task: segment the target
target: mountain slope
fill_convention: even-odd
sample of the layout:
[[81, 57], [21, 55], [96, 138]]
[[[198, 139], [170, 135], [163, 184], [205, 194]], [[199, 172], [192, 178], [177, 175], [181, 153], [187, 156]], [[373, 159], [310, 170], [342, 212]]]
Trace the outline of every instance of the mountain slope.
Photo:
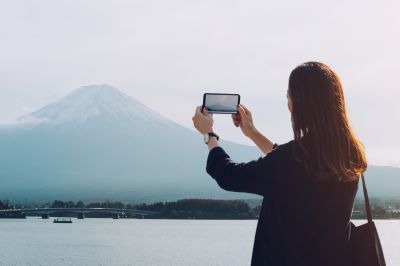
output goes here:
[[[58, 101], [20, 118], [17, 126], [0, 129], [0, 160], [5, 164], [0, 169], [0, 176], [5, 185], [0, 188], [1, 196], [18, 199], [41, 200], [57, 198], [101, 198], [154, 201], [168, 199], [174, 199], [191, 196], [206, 197], [239, 197], [231, 193], [221, 191], [205, 172], [205, 166], [207, 151], [200, 134], [185, 128], [163, 117], [111, 86], [103, 85], [82, 87]], [[223, 145], [241, 160], [247, 160], [261, 156], [255, 148], [227, 142]]]
[[159, 125], [171, 125], [170, 121], [163, 117], [127, 95], [122, 93], [117, 88], [104, 84], [97, 86], [85, 86], [71, 93], [60, 100], [23, 117], [19, 118], [20, 121], [27, 120], [32, 118], [49, 122], [53, 125], [78, 124], [84, 125], [91, 120], [131, 123], [131, 127], [140, 120], [143, 126], [148, 124]]
[[[249, 194], [226, 192], [220, 189], [212, 178], [205, 173], [207, 150], [198, 133], [183, 127], [154, 112], [139, 102], [108, 85], [82, 87], [61, 99], [21, 118], [14, 125], [0, 128], [0, 181], [0, 198], [8, 198], [13, 200], [42, 201], [57, 199], [86, 200], [122, 200], [140, 202], [144, 201], [173, 200], [186, 197], [219, 198], [259, 198]], [[400, 168], [370, 166], [366, 175], [370, 196], [389, 197], [400, 197]], [[236, 161], [247, 161], [258, 157], [262, 154], [254, 147], [236, 144], [231, 142], [222, 142], [222, 145]]]

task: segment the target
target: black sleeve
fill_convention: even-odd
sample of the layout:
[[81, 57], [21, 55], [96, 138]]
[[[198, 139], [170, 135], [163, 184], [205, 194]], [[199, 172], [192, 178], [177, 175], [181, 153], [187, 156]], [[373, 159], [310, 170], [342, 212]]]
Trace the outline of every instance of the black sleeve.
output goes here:
[[236, 163], [232, 161], [227, 153], [220, 147], [215, 147], [209, 152], [206, 169], [208, 174], [215, 179], [219, 186], [225, 190], [239, 192], [244, 192], [256, 194], [264, 196], [267, 188], [273, 183], [273, 179], [275, 168], [276, 152], [273, 150], [263, 157], [246, 163]]

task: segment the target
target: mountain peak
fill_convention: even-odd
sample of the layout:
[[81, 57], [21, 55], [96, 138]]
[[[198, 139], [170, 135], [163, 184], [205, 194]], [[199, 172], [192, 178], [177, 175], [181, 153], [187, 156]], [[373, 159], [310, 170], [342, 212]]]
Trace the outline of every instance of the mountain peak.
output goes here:
[[120, 91], [120, 90], [107, 84], [100, 85], [91, 85], [80, 87], [63, 98], [19, 119], [21, 121], [29, 121], [33, 120], [46, 122], [47, 124], [56, 125], [68, 123], [80, 124], [84, 124], [90, 121], [119, 121], [126, 124], [132, 123], [136, 124], [143, 120], [150, 124], [171, 123], [167, 119], [156, 113], [136, 100]]
[[117, 94], [121, 94], [120, 90], [110, 85], [106, 84], [103, 84], [99, 85], [91, 85], [83, 86], [72, 92], [65, 97], [72, 97], [70, 96], [76, 97], [80, 97], [84, 96], [89, 97], [96, 97], [104, 95], [104, 96], [108, 96]]
[[124, 102], [129, 98], [131, 101], [135, 101], [134, 106], [139, 103], [133, 99], [129, 96], [123, 93], [118, 89], [112, 86], [105, 84], [100, 85], [91, 85], [83, 86], [73, 91], [56, 103], [61, 104], [61, 103], [73, 105], [74, 107], [83, 106], [93, 108], [101, 106], [107, 105]]

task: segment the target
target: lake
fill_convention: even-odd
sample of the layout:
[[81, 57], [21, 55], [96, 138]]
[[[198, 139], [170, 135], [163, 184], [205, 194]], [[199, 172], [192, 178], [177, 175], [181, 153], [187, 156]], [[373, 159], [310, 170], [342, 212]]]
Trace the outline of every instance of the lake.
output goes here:
[[[73, 265], [120, 266], [128, 265], [143, 266], [189, 266], [209, 266], [237, 266], [250, 265], [251, 255], [256, 225], [256, 220], [158, 220], [136, 219], [101, 219], [89, 218], [82, 220], [73, 219], [73, 224], [52, 224], [53, 219], [46, 220], [34, 217], [29, 217], [25, 219], [0, 219], [0, 265], [9, 266], [14, 265], [55, 266]], [[388, 266], [395, 266], [400, 265], [400, 221], [390, 220], [376, 220]], [[364, 221], [356, 221], [357, 225]]]

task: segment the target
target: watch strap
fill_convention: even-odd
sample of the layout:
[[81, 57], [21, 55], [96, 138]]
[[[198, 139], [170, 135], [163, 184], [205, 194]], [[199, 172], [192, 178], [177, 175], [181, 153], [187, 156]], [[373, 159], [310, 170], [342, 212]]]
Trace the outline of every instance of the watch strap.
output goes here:
[[218, 140], [219, 140], [219, 136], [215, 133], [214, 132], [210, 132], [208, 133], [209, 137], [216, 137], [217, 139]]

